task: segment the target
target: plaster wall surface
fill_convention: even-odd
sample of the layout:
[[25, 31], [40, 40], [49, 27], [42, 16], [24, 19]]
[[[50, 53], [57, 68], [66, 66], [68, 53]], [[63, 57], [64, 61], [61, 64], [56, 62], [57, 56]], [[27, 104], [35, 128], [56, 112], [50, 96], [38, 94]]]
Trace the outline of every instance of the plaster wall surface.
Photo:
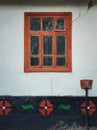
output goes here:
[[[34, 96], [43, 95], [54, 95], [58, 96], [69, 95], [75, 95], [79, 96], [84, 95], [84, 90], [81, 90], [80, 85], [80, 79], [93, 79], [93, 88], [89, 93], [90, 96], [97, 96], [97, 5], [96, 5], [89, 10], [87, 12], [87, 0], [83, 4], [77, 1], [73, 3], [66, 2], [62, 0], [62, 4], [58, 0], [55, 2], [50, 2], [46, 0], [46, 2], [41, 0], [37, 0], [28, 4], [19, 3], [13, 2], [12, 4], [6, 0], [4, 4], [4, 2], [0, 2], [0, 95], [30, 95]], [[66, 73], [52, 73], [54, 72], [48, 73], [24, 73], [24, 12], [72, 12], [72, 67], [72, 72]]]

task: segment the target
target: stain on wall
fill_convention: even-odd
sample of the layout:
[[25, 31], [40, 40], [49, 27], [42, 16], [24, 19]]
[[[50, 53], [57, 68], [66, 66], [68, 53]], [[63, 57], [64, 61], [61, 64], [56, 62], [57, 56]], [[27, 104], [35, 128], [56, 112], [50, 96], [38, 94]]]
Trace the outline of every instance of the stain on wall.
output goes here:
[[[27, 0], [29, 1], [25, 0], [20, 0], [22, 1], [18, 0], [13, 0], [15, 1], [11, 0], [2, 0], [4, 1], [0, 1], [0, 4], [9, 5], [7, 4], [12, 5], [25, 5], [36, 4], [37, 6], [43, 4], [50, 4], [51, 6], [51, 4], [56, 6], [56, 4], [61, 5], [65, 4], [63, 5], [67, 4], [65, 5], [71, 4], [72, 5], [76, 4], [77, 1], [73, 0], [75, 1], [68, 0], [64, 1], [65, 0], [61, 0], [61, 3], [60, 0], [53, 1], [51, 0], [34, 0], [36, 1], [32, 0]], [[89, 0], [83, 1], [85, 0], [81, 0], [81, 2], [83, 5]], [[78, 1], [79, 1], [80, 0], [78, 0]]]

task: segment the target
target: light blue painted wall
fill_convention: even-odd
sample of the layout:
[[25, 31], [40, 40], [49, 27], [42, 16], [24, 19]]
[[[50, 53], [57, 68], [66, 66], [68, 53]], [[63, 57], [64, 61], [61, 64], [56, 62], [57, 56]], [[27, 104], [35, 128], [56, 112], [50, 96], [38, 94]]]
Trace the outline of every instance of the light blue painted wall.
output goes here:
[[[13, 5], [14, 6], [8, 5], [0, 5], [0, 95], [35, 95], [54, 95], [58, 96], [67, 95], [84, 95], [84, 90], [80, 90], [80, 79], [92, 79], [94, 80], [93, 84], [93, 88], [89, 93], [90, 96], [97, 96], [97, 5], [93, 7], [87, 12], [87, 5], [84, 4], [84, 5], [76, 3], [74, 5], [64, 4], [60, 5], [56, 4], [48, 5], [50, 4], [45, 4], [45, 7], [42, 3], [37, 6], [32, 4], [32, 5], [23, 6], [17, 5], [19, 6]], [[57, 12], [72, 12], [73, 16], [72, 31], [72, 72], [70, 73], [24, 73], [24, 69], [23, 71], [24, 65], [24, 12], [48, 12], [46, 11]]]

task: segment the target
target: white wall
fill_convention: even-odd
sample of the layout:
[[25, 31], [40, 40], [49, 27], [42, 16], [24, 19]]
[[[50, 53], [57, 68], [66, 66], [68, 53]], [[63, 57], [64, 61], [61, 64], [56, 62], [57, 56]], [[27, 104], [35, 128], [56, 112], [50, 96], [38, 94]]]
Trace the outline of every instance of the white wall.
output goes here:
[[[56, 5], [52, 4], [52, 5], [40, 3], [38, 6], [32, 4], [30, 5], [3, 5], [5, 4], [0, 5], [0, 95], [38, 95], [61, 95], [59, 96], [66, 95], [84, 95], [84, 90], [80, 90], [80, 79], [93, 79], [93, 88], [89, 93], [90, 96], [97, 96], [97, 5], [93, 7], [87, 12], [87, 5], [82, 5], [81, 3], [69, 4]], [[23, 71], [24, 65], [24, 12], [45, 12], [43, 11], [60, 12], [71, 12], [73, 13], [72, 34], [72, 72], [70, 73], [24, 73], [24, 69]]]

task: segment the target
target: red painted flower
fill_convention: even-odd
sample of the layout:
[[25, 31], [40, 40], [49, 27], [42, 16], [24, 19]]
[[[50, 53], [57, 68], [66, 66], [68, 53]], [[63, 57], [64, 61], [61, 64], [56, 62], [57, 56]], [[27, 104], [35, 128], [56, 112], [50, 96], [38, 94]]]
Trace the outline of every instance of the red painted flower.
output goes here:
[[44, 100], [40, 103], [39, 108], [40, 106], [39, 111], [43, 116], [47, 115], [51, 115], [50, 114], [53, 110], [53, 104], [48, 100]]
[[96, 110], [95, 103], [94, 105], [93, 101], [89, 100], [89, 103], [87, 107], [86, 102], [85, 100], [81, 105], [81, 110], [85, 115], [86, 113], [86, 108], [89, 112], [89, 115], [92, 116]]
[[9, 114], [9, 113], [11, 110], [11, 105], [7, 100], [3, 101], [1, 99], [0, 104], [0, 115], [5, 115]]

